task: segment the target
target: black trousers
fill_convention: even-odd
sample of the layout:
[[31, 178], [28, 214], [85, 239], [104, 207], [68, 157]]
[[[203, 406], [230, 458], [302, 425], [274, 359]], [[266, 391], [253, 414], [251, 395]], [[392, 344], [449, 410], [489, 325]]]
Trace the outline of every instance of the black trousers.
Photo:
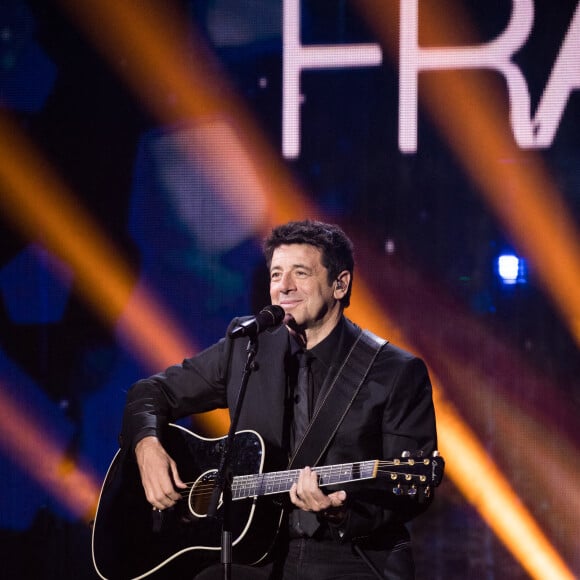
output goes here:
[[[276, 562], [260, 567], [232, 565], [231, 576], [232, 580], [376, 580], [380, 578], [387, 580], [415, 580], [415, 569], [410, 541], [405, 540], [388, 549], [373, 549], [362, 547], [358, 548], [349, 543], [338, 543], [332, 540], [318, 540], [311, 538], [290, 539], [284, 554]], [[221, 565], [213, 565], [195, 577], [195, 580], [219, 580], [224, 578], [224, 572]]]

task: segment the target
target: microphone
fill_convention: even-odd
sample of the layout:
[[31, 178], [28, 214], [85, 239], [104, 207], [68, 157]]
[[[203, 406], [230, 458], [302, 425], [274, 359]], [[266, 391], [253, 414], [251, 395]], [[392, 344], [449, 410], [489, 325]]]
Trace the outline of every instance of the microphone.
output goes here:
[[250, 337], [254, 337], [265, 330], [271, 328], [279, 326], [283, 321], [285, 317], [285, 312], [283, 308], [277, 305], [270, 305], [263, 308], [256, 316], [249, 319], [232, 329], [229, 333], [230, 338]]

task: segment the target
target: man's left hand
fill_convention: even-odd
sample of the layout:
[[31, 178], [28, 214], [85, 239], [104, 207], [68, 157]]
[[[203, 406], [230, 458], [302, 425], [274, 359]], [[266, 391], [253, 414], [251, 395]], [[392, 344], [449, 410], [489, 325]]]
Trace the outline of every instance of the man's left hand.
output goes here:
[[319, 512], [343, 506], [346, 500], [346, 492], [342, 490], [327, 495], [323, 493], [318, 484], [318, 476], [315, 471], [308, 467], [306, 467], [300, 471], [298, 482], [294, 483], [290, 491], [290, 498], [293, 504], [305, 511]]

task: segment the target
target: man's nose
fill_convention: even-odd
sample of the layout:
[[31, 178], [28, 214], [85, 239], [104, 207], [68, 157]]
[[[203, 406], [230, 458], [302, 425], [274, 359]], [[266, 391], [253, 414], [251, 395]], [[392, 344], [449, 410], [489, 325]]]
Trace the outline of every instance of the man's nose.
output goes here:
[[287, 274], [282, 275], [280, 282], [280, 290], [283, 292], [287, 292], [293, 289], [294, 289], [293, 279], [290, 273], [285, 273]]

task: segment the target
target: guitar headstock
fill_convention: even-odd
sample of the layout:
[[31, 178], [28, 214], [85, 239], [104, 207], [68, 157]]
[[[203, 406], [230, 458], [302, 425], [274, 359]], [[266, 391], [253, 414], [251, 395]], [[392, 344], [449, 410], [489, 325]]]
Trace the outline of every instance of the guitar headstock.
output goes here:
[[396, 495], [416, 496], [420, 490], [427, 498], [433, 487], [437, 487], [441, 482], [443, 477], [445, 462], [437, 450], [429, 457], [424, 457], [421, 453], [413, 455], [408, 451], [404, 451], [401, 456], [390, 461], [379, 461], [380, 469], [383, 477], [387, 477], [393, 484], [392, 492]]

